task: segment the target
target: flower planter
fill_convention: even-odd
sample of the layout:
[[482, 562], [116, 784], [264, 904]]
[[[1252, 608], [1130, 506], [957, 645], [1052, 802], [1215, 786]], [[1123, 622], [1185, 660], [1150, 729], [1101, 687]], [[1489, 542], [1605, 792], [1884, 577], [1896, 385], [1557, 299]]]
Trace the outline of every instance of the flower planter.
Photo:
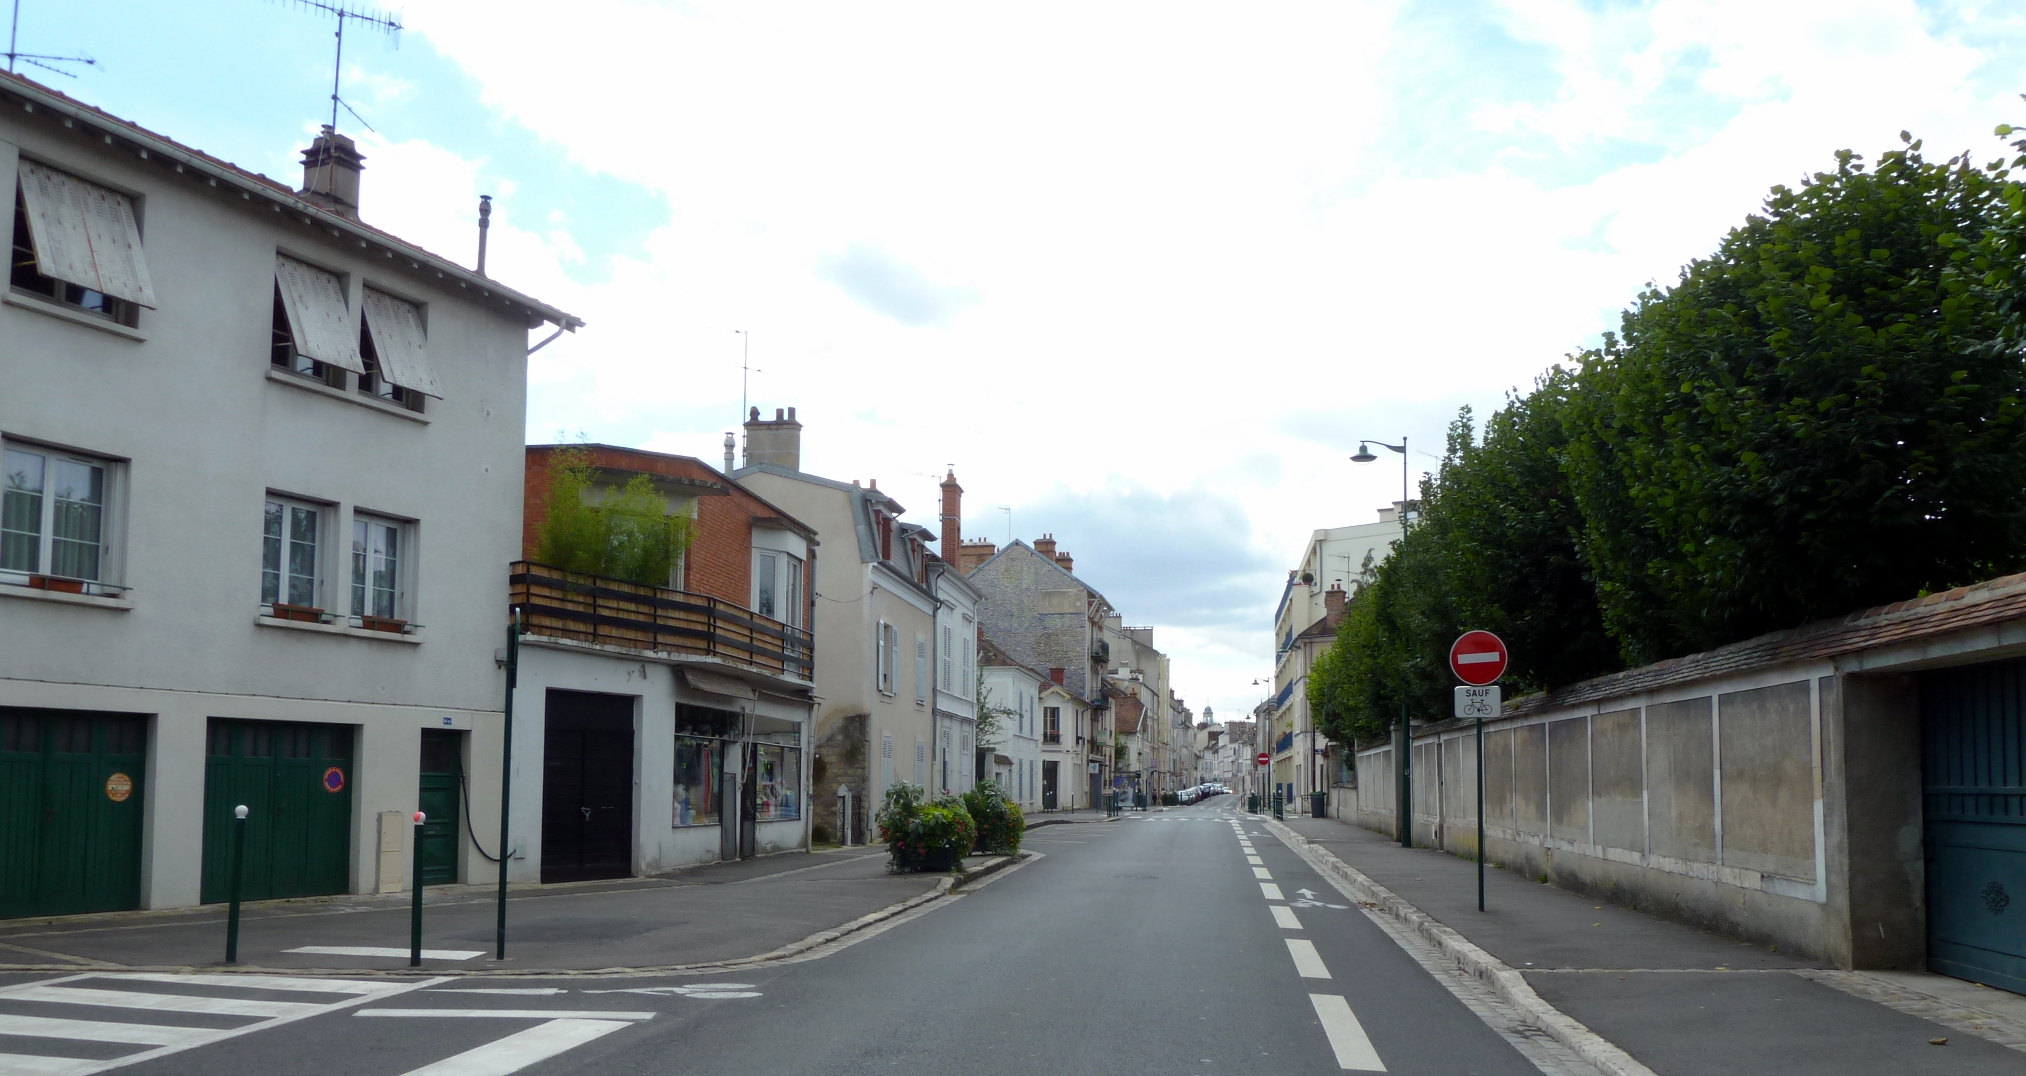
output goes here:
[[321, 623], [324, 617], [324, 611], [318, 608], [277, 602], [271, 605], [271, 614], [274, 618], [283, 620], [314, 623]]
[[919, 870], [934, 873], [946, 873], [956, 869], [962, 858], [953, 848], [943, 847], [930, 850], [917, 861]]
[[404, 632], [407, 624], [406, 620], [389, 617], [371, 616], [361, 616], [361, 626], [368, 630], [379, 631], [400, 634]]
[[85, 589], [85, 580], [39, 575], [31, 575], [29, 583], [31, 588], [64, 593], [83, 594]]

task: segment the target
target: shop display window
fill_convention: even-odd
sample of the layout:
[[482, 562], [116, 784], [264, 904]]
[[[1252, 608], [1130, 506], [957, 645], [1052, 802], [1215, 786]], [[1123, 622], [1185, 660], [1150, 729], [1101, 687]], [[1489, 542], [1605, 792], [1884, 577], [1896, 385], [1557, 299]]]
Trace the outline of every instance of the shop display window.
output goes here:
[[675, 740], [675, 759], [672, 824], [677, 827], [718, 824], [720, 820], [720, 794], [718, 785], [724, 741], [712, 738], [677, 736]]
[[756, 819], [760, 821], [792, 820], [800, 817], [801, 787], [801, 749], [796, 747], [762, 743], [756, 745], [757, 760], [755, 769]]

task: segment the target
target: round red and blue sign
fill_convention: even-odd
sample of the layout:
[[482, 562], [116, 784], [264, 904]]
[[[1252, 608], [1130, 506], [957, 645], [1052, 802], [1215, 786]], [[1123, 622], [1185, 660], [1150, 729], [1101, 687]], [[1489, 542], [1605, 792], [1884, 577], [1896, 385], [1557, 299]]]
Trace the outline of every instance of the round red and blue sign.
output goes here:
[[323, 775], [323, 785], [329, 793], [336, 793], [342, 791], [345, 786], [346, 778], [344, 771], [340, 768], [334, 766], [328, 768]]

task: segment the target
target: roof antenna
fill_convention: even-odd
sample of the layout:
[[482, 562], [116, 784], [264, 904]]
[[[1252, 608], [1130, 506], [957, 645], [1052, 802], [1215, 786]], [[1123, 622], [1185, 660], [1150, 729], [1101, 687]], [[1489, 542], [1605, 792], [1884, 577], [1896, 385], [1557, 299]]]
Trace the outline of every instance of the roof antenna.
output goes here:
[[330, 128], [335, 132], [338, 125], [340, 108], [349, 113], [369, 131], [374, 130], [340, 95], [340, 88], [345, 27], [347, 20], [361, 23], [394, 37], [398, 48], [398, 35], [404, 28], [398, 20], [375, 9], [352, 5], [342, 0], [331, 2], [324, 0], [287, 0], [295, 5], [333, 16], [337, 21], [331, 108]]
[[75, 73], [54, 65], [61, 64], [82, 64], [95, 67], [98, 61], [83, 52], [73, 55], [33, 54], [18, 51], [18, 35], [21, 0], [14, 0], [8, 49], [5, 53], [8, 72], [15, 72], [18, 60], [64, 76], [75, 78]]

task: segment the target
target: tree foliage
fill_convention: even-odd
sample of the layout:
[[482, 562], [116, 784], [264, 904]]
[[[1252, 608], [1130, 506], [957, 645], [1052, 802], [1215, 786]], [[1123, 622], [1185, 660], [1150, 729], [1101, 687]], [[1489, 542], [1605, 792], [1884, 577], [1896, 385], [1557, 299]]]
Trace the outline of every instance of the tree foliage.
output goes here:
[[547, 513], [538, 533], [536, 560], [552, 566], [649, 585], [666, 586], [693, 535], [693, 521], [683, 515], [668, 515], [666, 501], [646, 474], [635, 474], [624, 485], [597, 496], [596, 469], [587, 451], [571, 449], [550, 456]]
[[1507, 693], [1548, 687], [2020, 569], [2026, 562], [2026, 302], [2026, 197], [2005, 166], [1928, 162], [1912, 139], [1869, 169], [1852, 153], [1796, 188], [1775, 187], [1764, 206], [1668, 288], [1648, 287], [1623, 317], [1622, 331], [1508, 399], [1476, 438], [1468, 409], [1453, 424], [1443, 465], [1423, 482], [1420, 522], [1356, 583], [1335, 643], [1309, 673], [1309, 704], [1327, 733], [1341, 741], [1379, 737], [1404, 708], [1418, 720], [1449, 714], [1448, 644], [1469, 627], [1499, 632], [1513, 653]]

